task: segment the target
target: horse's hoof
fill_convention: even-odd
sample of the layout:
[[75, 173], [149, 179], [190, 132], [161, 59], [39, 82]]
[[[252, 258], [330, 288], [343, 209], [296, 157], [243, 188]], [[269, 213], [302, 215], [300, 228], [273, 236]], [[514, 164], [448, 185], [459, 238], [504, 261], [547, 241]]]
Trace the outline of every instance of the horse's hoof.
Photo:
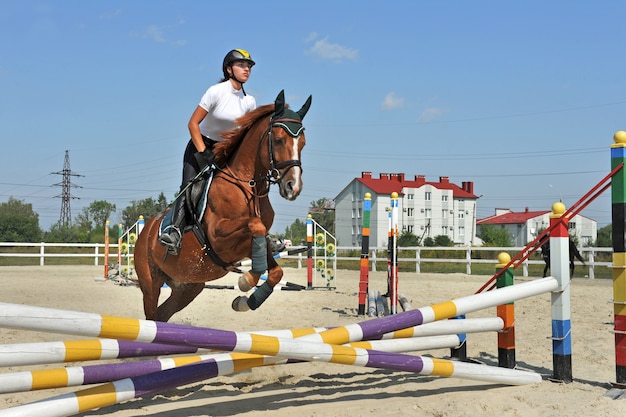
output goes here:
[[247, 311], [250, 309], [247, 303], [248, 299], [248, 297], [243, 296], [239, 296], [234, 299], [232, 303], [232, 307], [234, 311], [243, 312]]
[[252, 287], [256, 284], [251, 281], [253, 281], [253, 277], [251, 276], [249, 272], [245, 272], [244, 274], [240, 275], [238, 282], [238, 286], [241, 292], [247, 292], [252, 289]]

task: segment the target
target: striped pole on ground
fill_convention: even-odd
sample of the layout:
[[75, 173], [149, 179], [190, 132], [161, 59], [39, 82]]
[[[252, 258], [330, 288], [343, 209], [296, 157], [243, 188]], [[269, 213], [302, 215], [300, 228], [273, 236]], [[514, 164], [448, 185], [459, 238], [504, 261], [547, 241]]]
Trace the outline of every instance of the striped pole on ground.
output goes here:
[[561, 216], [565, 213], [565, 206], [561, 201], [552, 205], [552, 213], [550, 217], [550, 272], [557, 279], [558, 287], [551, 295], [553, 366], [553, 379], [567, 383], [572, 382], [572, 349], [570, 296], [569, 253], [568, 219]]
[[369, 248], [370, 226], [371, 200], [371, 194], [366, 192], [363, 202], [363, 216], [361, 236], [362, 243], [361, 241], [362, 250], [361, 248], [360, 267], [358, 315], [365, 315], [365, 308], [368, 295], [369, 273]]
[[[515, 351], [515, 329], [514, 324], [515, 320], [514, 311], [514, 301], [497, 306], [497, 316], [503, 320], [504, 324], [504, 329], [499, 332], [497, 337], [498, 341], [498, 366], [512, 369], [516, 367]], [[513, 269], [509, 267], [502, 273], [498, 277], [496, 283], [496, 288], [501, 288], [514, 285], [514, 280]], [[508, 265], [511, 259], [509, 254], [504, 252], [499, 254], [498, 259], [498, 263], [496, 266], [496, 274]]]
[[0, 345], [0, 367], [18, 366], [42, 364], [128, 358], [144, 356], [153, 356], [190, 353], [194, 353], [199, 349], [189, 346], [179, 346], [111, 339], [91, 339], [89, 340], [74, 340], [50, 342], [43, 342]]
[[[203, 328], [178, 324], [136, 319], [6, 303], [0, 303], [0, 327], [70, 334], [91, 337], [111, 338], [137, 341], [192, 346], [227, 351], [233, 351], [237, 345], [238, 336], [241, 332]], [[554, 290], [558, 285], [554, 278], [547, 277], [483, 293], [468, 296], [400, 313], [394, 316], [389, 316], [334, 328], [318, 333], [309, 334], [298, 339], [299, 342], [307, 340], [338, 345], [378, 337], [384, 334], [431, 322], [448, 318]], [[244, 353], [258, 353], [253, 351], [244, 350], [238, 350]], [[244, 339], [248, 340], [252, 335], [243, 334]]]
[[90, 410], [123, 402], [131, 399], [145, 396], [201, 381], [221, 375], [226, 375], [259, 366], [276, 363], [276, 359], [259, 357], [257, 355], [227, 354], [216, 359], [212, 359], [175, 368], [158, 371], [89, 388], [73, 393], [66, 394], [27, 404], [7, 409], [0, 410], [0, 417], [63, 417], [73, 415]]
[[[616, 384], [626, 385], [626, 174], [623, 168], [612, 177], [611, 187], [612, 203], [612, 235], [613, 255], [612, 264], [614, 316], [615, 350]], [[612, 170], [621, 164], [626, 162], [626, 131], [617, 131], [614, 136], [614, 142], [611, 146], [611, 166]]]

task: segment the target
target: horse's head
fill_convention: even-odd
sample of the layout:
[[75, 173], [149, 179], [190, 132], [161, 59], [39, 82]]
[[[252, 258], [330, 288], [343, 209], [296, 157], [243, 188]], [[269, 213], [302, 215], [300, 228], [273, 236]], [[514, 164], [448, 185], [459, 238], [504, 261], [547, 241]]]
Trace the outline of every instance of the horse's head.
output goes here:
[[300, 110], [294, 111], [285, 106], [284, 91], [281, 91], [277, 97], [274, 106], [274, 112], [270, 120], [269, 149], [272, 170], [271, 175], [279, 186], [279, 192], [282, 197], [288, 200], [295, 200], [302, 190], [302, 177], [301, 152], [306, 142], [302, 121], [311, 104], [312, 97], [310, 96]]

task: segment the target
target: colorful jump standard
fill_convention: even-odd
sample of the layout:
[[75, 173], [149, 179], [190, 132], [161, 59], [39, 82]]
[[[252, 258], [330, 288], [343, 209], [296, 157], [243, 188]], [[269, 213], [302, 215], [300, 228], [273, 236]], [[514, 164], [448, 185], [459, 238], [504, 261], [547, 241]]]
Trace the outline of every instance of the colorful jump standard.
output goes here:
[[307, 289], [313, 289], [313, 229], [313, 224], [312, 215], [308, 214], [306, 223], [307, 239]]
[[[513, 369], [516, 365], [515, 353], [514, 302], [511, 302], [497, 306], [497, 316], [502, 319], [504, 323], [504, 327], [498, 334], [498, 366]], [[508, 286], [514, 285], [513, 268], [507, 268], [497, 279], [496, 284], [497, 288], [502, 288]], [[510, 262], [511, 258], [509, 254], [503, 252], [498, 255], [498, 263], [496, 266], [496, 273], [503, 268]]]
[[[626, 174], [622, 168], [612, 178], [611, 190], [612, 196], [612, 226], [613, 260], [612, 264], [613, 284], [615, 349], [616, 367], [616, 383], [626, 387], [626, 234], [626, 189]], [[626, 161], [626, 131], [617, 131], [614, 136], [614, 142], [611, 146], [611, 164], [612, 170]]]
[[551, 293], [552, 317], [553, 374], [554, 380], [568, 383], [572, 381], [572, 348], [570, 294], [571, 290], [570, 283], [570, 275], [568, 262], [569, 258], [569, 248], [568, 217], [562, 218], [565, 211], [565, 205], [560, 202], [552, 204], [552, 213], [550, 217], [550, 226], [551, 230], [549, 239], [551, 251], [550, 266], [551, 273], [557, 280], [559, 288]]
[[392, 192], [391, 197], [391, 257], [390, 280], [390, 306], [391, 314], [397, 314], [398, 312], [397, 308], [398, 304], [398, 256], [397, 252], [398, 226], [398, 192]]
[[362, 238], [362, 247], [360, 261], [359, 301], [358, 310], [358, 315], [365, 315], [366, 306], [368, 294], [369, 274], [369, 247], [370, 225], [371, 201], [371, 194], [366, 192], [363, 202], [363, 207]]

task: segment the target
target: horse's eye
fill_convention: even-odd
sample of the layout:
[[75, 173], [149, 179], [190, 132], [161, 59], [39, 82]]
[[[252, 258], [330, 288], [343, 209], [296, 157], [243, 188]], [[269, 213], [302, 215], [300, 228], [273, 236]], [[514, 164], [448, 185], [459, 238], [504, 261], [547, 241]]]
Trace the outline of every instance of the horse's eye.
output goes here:
[[282, 145], [284, 143], [284, 139], [280, 137], [274, 137], [274, 143], [277, 145]]

